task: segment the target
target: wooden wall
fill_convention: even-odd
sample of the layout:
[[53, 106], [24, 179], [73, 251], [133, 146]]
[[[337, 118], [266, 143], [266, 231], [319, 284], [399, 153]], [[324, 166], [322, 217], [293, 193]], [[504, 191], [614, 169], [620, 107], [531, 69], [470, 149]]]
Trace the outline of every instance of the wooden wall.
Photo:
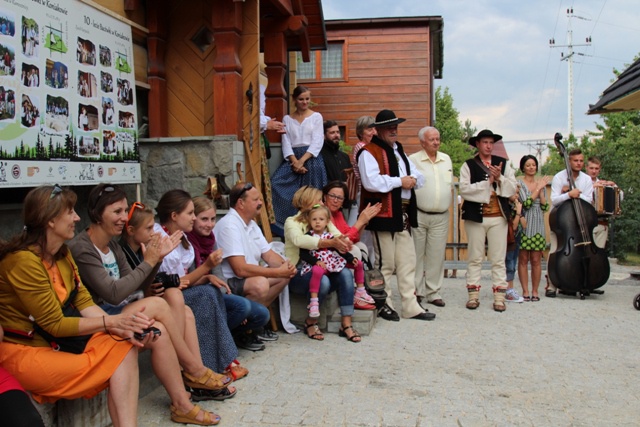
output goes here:
[[314, 109], [322, 114], [324, 118], [336, 120], [340, 126], [346, 126], [348, 145], [355, 145], [357, 139], [355, 133], [355, 120], [362, 115], [375, 116], [381, 109], [391, 109], [399, 116], [408, 120], [399, 126], [399, 140], [410, 154], [420, 149], [417, 133], [423, 126], [430, 124], [432, 95], [430, 61], [430, 37], [427, 23], [420, 26], [390, 26], [384, 25], [376, 28], [338, 29], [334, 28], [327, 22], [328, 41], [345, 40], [345, 80], [316, 82], [301, 80], [297, 82], [311, 88], [313, 101], [319, 104]]

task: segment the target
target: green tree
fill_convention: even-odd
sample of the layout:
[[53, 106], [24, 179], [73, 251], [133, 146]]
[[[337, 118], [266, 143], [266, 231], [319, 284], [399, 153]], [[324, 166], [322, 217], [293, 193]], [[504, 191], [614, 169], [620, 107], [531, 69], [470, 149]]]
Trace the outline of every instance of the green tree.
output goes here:
[[440, 150], [450, 156], [452, 161], [454, 175], [459, 176], [460, 167], [467, 159], [473, 155], [474, 149], [467, 142], [469, 137], [475, 133], [475, 128], [471, 127], [471, 122], [467, 119], [463, 127], [459, 119], [459, 113], [453, 105], [453, 98], [447, 87], [438, 87], [435, 94], [436, 112], [436, 119], [434, 125], [440, 133], [441, 141], [441, 146]]

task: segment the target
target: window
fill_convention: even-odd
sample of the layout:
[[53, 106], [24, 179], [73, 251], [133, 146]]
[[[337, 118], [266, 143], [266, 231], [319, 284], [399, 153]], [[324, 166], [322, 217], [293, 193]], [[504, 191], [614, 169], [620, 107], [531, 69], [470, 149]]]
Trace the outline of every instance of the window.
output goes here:
[[302, 62], [302, 58], [300, 53], [298, 53], [298, 79], [303, 80], [318, 80], [341, 79], [345, 79], [344, 66], [344, 41], [330, 42], [326, 51], [316, 51], [311, 53], [309, 63]]

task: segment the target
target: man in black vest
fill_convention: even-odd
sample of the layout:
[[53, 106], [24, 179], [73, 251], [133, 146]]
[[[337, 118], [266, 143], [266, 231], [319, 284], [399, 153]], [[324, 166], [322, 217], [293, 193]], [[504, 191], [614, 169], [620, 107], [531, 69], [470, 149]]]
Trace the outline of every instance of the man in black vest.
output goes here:
[[414, 188], [420, 188], [424, 183], [424, 177], [406, 156], [400, 143], [396, 141], [398, 124], [404, 122], [404, 118], [397, 118], [392, 110], [383, 110], [378, 113], [375, 122], [369, 127], [376, 127], [377, 133], [369, 144], [365, 145], [359, 153], [357, 159], [361, 177], [362, 187], [360, 208], [381, 203], [382, 208], [376, 217], [372, 218], [366, 228], [373, 232], [376, 264], [380, 269], [385, 279], [388, 296], [386, 303], [379, 311], [378, 315], [386, 320], [399, 321], [399, 316], [391, 304], [390, 280], [395, 272], [402, 303], [402, 317], [423, 320], [433, 320], [436, 315], [425, 310], [418, 304], [415, 293], [415, 276], [416, 256], [411, 233], [411, 227], [417, 227], [417, 208]]
[[343, 170], [352, 167], [349, 155], [340, 150], [339, 144], [341, 139], [340, 130], [336, 121], [328, 120], [323, 123], [325, 137], [323, 146], [321, 153], [324, 162], [327, 175], [327, 182], [338, 180], [342, 182], [346, 182], [346, 175]]
[[462, 217], [465, 221], [465, 229], [468, 239], [468, 254], [467, 279], [468, 301], [466, 305], [467, 309], [475, 309], [480, 305], [479, 297], [482, 262], [485, 255], [485, 241], [488, 241], [487, 257], [491, 263], [492, 280], [494, 300], [493, 309], [498, 312], [506, 311], [505, 294], [507, 287], [505, 261], [507, 244], [508, 218], [510, 218], [510, 205], [508, 199], [516, 193], [517, 184], [513, 170], [507, 163], [507, 159], [492, 155], [494, 144], [503, 138], [489, 130], [482, 130], [478, 135], [469, 139], [469, 144], [477, 148], [478, 154], [462, 165], [460, 175], [460, 195], [464, 200], [462, 208]]

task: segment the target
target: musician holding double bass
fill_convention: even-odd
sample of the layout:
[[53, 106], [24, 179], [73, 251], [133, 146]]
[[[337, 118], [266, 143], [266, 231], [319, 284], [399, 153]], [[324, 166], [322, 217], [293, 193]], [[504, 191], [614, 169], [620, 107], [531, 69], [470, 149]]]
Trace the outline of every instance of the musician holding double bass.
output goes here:
[[[584, 164], [584, 156], [580, 149], [573, 149], [568, 153], [569, 159], [569, 163], [576, 188], [570, 189], [569, 179], [567, 170], [563, 170], [557, 173], [552, 180], [551, 189], [551, 196], [552, 208], [554, 209], [564, 202], [571, 199], [581, 198], [591, 204], [593, 199], [593, 185], [591, 177], [582, 171]], [[547, 287], [544, 296], [552, 298], [556, 296], [556, 288], [547, 275]], [[556, 253], [558, 244], [556, 235], [551, 229], [550, 234], [550, 254]]]
[[[598, 177], [601, 170], [601, 162], [599, 158], [595, 156], [588, 157], [586, 172], [592, 180], [593, 188], [605, 186], [612, 187], [617, 187], [616, 183], [612, 181], [598, 179]], [[598, 221], [598, 226], [594, 228], [593, 234], [594, 242], [597, 246], [604, 249], [608, 238], [609, 222], [608, 216], [599, 216]], [[623, 193], [620, 189], [620, 202], [623, 198]]]

